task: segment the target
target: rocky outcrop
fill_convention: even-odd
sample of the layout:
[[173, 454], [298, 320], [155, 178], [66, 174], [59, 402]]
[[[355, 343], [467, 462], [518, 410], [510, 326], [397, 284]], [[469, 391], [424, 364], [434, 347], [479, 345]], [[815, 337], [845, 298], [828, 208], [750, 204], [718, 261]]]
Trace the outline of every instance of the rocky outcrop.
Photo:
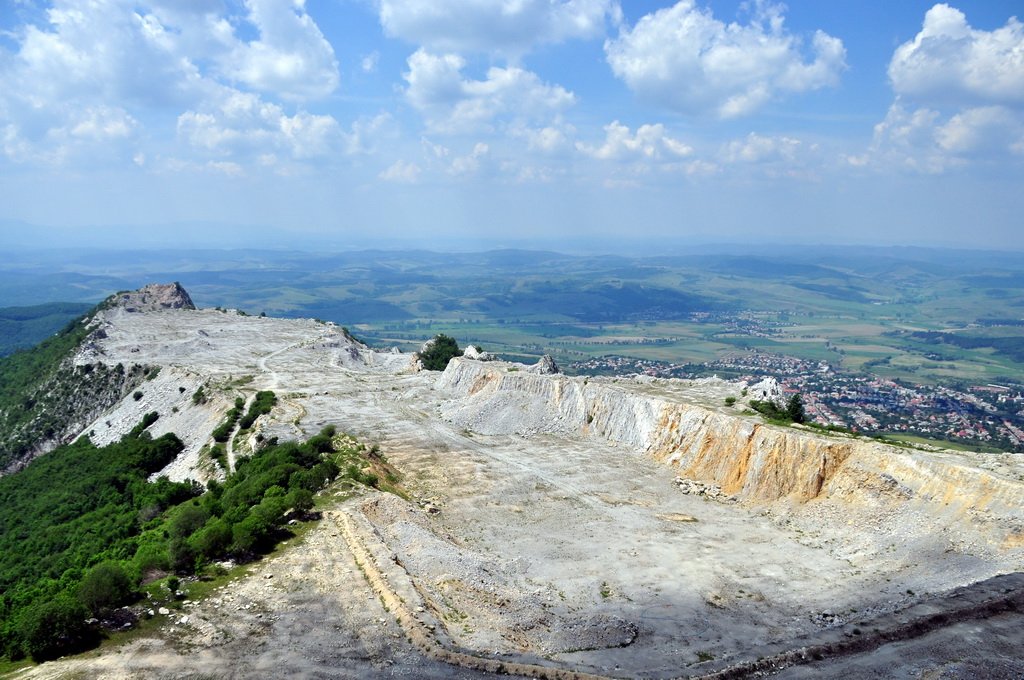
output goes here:
[[172, 309], [183, 309], [194, 310], [195, 306], [187, 291], [177, 282], [169, 284], [149, 284], [136, 291], [122, 292], [115, 295], [110, 302], [110, 306], [134, 313]]
[[762, 401], [769, 401], [781, 405], [784, 399], [781, 387], [775, 378], [769, 376], [754, 384], [747, 387], [748, 395], [751, 399]]
[[494, 356], [474, 345], [468, 345], [464, 350], [463, 354], [466, 358], [481, 361], [490, 361], [495, 360]]
[[560, 370], [554, 360], [549, 354], [544, 354], [535, 365], [531, 366], [528, 370], [532, 373], [544, 375], [551, 375], [560, 373]]

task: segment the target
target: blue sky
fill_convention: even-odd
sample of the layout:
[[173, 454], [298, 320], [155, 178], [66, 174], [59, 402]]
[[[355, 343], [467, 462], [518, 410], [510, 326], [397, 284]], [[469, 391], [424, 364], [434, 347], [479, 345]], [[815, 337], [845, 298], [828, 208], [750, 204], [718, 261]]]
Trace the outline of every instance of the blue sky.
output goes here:
[[618, 2], [611, 0], [128, 0], [0, 0], [0, 226], [5, 235], [51, 237], [47, 227], [73, 228], [77, 234], [103, 234], [106, 226], [131, 226], [141, 234], [174, 225], [187, 246], [230, 226], [259, 226], [257, 240], [278, 243], [518, 245], [615, 241], [869, 243], [1024, 249], [1024, 31], [1014, 2], [753, 1]]

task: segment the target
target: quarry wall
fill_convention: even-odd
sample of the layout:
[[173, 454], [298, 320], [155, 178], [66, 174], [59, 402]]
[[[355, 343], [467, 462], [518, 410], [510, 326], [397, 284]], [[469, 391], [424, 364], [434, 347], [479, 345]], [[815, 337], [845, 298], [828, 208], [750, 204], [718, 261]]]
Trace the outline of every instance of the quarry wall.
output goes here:
[[676, 469], [678, 476], [720, 484], [723, 492], [746, 504], [805, 504], [817, 501], [865, 509], [897, 508], [902, 511], [917, 511], [937, 520], [981, 524], [996, 543], [1009, 548], [1024, 546], [1024, 484], [1017, 464], [1017, 477], [983, 468], [989, 454], [979, 454], [910, 450], [868, 440], [764, 423], [758, 418], [645, 393], [642, 384], [529, 373], [510, 364], [454, 359], [437, 380], [437, 386], [455, 396], [442, 407], [442, 415], [462, 426], [484, 434], [516, 434], [547, 433], [600, 438], [645, 454]]

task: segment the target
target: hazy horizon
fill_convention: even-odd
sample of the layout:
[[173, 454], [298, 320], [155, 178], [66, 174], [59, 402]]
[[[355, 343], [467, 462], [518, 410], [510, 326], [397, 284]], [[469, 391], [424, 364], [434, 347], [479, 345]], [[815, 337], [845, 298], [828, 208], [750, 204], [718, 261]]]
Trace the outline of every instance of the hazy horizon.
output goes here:
[[581, 239], [574, 235], [554, 233], [544, 236], [528, 236], [476, 234], [471, 237], [455, 234], [392, 236], [354, 232], [338, 234], [260, 226], [190, 223], [151, 225], [144, 227], [118, 225], [57, 227], [0, 222], [0, 247], [11, 253], [36, 251], [85, 250], [117, 252], [134, 250], [155, 251], [173, 251], [182, 249], [220, 251], [279, 251], [339, 253], [354, 251], [388, 251], [421, 250], [443, 253], [479, 253], [498, 250], [548, 251], [569, 255], [591, 256], [622, 255], [641, 258], [707, 252], [711, 253], [766, 254], [819, 250], [855, 249], [899, 253], [916, 250], [1009, 254], [1024, 254], [1024, 245], [997, 247], [993, 245], [913, 241], [880, 243], [876, 240], [850, 241], [806, 241], [796, 237], [790, 239], [687, 235], [632, 235], [602, 234]]
[[647, 3], [607, 0], [500, 3], [328, 2], [324, 0], [197, 0], [9, 2], [0, 26], [0, 243], [83, 241], [128, 227], [132, 243], [165, 243], [170, 229], [188, 246], [304, 243], [314, 248], [344, 244], [437, 244], [441, 247], [567, 243], [592, 252], [592, 243], [649, 242], [654, 249], [694, 243], [800, 243], [1024, 249], [1024, 60], [1024, 31], [1015, 1], [831, 3], [712, 0]]

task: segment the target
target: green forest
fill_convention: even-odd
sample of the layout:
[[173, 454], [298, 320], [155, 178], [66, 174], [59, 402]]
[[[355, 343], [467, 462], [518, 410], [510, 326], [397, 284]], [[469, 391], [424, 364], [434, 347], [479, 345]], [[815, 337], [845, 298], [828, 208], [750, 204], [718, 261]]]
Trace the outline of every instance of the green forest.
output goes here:
[[130, 434], [117, 443], [98, 448], [85, 437], [38, 458], [17, 474], [0, 478], [0, 651], [5, 658], [47, 659], [95, 646], [104, 634], [100, 624], [114, 609], [138, 599], [140, 585], [163, 578], [203, 574], [214, 561], [228, 557], [245, 562], [262, 555], [288, 534], [284, 524], [292, 517], [304, 518], [313, 505], [313, 494], [339, 475], [330, 427], [303, 443], [270, 443], [239, 464], [223, 483], [213, 481], [205, 488], [193, 482], [175, 483], [164, 477], [148, 482], [148, 475], [165, 467], [184, 447], [174, 433], [152, 438], [146, 430], [159, 416], [148, 414]]

